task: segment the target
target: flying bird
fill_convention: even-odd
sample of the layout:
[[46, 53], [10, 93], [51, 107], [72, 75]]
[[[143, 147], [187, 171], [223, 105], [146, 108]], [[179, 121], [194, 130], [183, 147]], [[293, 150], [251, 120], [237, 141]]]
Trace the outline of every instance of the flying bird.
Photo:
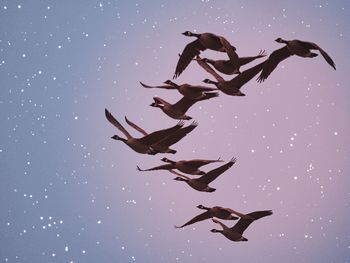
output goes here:
[[165, 114], [174, 119], [187, 120], [189, 120], [193, 118], [184, 114], [189, 110], [189, 108], [197, 102], [204, 100], [210, 99], [218, 96], [219, 94], [215, 92], [214, 93], [206, 92], [205, 92], [203, 97], [196, 99], [189, 99], [185, 97], [184, 97], [174, 104], [171, 104], [163, 99], [162, 99], [158, 97], [153, 97], [154, 102], [149, 106], [160, 108]]
[[187, 31], [181, 34], [190, 37], [196, 37], [197, 39], [190, 43], [186, 45], [178, 61], [176, 68], [175, 73], [173, 78], [177, 78], [185, 69], [189, 64], [194, 57], [200, 54], [201, 51], [208, 49], [221, 52], [226, 52], [231, 62], [239, 73], [239, 60], [238, 56], [236, 52], [236, 48], [229, 43], [224, 37], [216, 35], [212, 33], [206, 33], [198, 34]]
[[227, 238], [232, 241], [248, 241], [248, 239], [243, 236], [244, 231], [246, 230], [251, 223], [263, 217], [269, 216], [273, 214], [271, 210], [267, 210], [265, 211], [258, 211], [247, 214], [245, 215], [250, 218], [241, 218], [234, 226], [230, 228], [221, 222], [215, 219], [212, 219], [213, 222], [219, 224], [222, 228], [222, 230], [212, 229], [211, 232], [216, 233], [220, 233], [222, 234]]
[[234, 157], [233, 159], [227, 163], [217, 168], [210, 171], [198, 178], [190, 178], [184, 175], [178, 173], [172, 170], [170, 170], [170, 172], [178, 176], [174, 178], [175, 179], [173, 180], [186, 182], [189, 186], [198, 191], [207, 192], [212, 192], [216, 191], [216, 189], [209, 186], [209, 184], [213, 181], [219, 176], [226, 171], [231, 167], [232, 167], [236, 160]]
[[232, 80], [227, 81], [222, 77], [208, 64], [202, 60], [198, 59], [197, 62], [202, 68], [213, 76], [217, 81], [213, 81], [209, 79], [202, 80], [203, 82], [215, 85], [219, 90], [228, 95], [235, 96], [245, 96], [245, 94], [240, 91], [241, 87], [251, 80], [255, 76], [261, 71], [263, 67], [265, 62], [263, 62], [255, 66], [244, 71], [240, 74], [231, 79]]
[[283, 43], [287, 45], [282, 48], [278, 49], [271, 53], [266, 62], [260, 75], [257, 80], [259, 82], [263, 82], [271, 73], [277, 66], [280, 62], [293, 55], [295, 55], [306, 58], [313, 58], [319, 55], [310, 51], [313, 50], [318, 50], [330, 66], [336, 70], [336, 66], [334, 62], [328, 54], [321, 48], [315, 43], [298, 40], [285, 40], [281, 38], [277, 38], [275, 41], [279, 43]]
[[199, 99], [205, 97], [205, 92], [215, 91], [219, 90], [216, 88], [208, 87], [197, 85], [191, 85], [186, 83], [184, 84], [179, 85], [170, 80], [167, 80], [163, 83], [167, 85], [154, 86], [150, 86], [140, 82], [141, 85], [146, 88], [150, 88], [171, 89], [175, 89], [185, 97], [191, 99]]
[[215, 160], [203, 160], [199, 159], [187, 160], [174, 161], [164, 157], [164, 158], [161, 159], [162, 161], [168, 163], [166, 164], [147, 169], [141, 169], [138, 165], [137, 168], [140, 171], [145, 171], [166, 170], [171, 170], [176, 169], [184, 173], [194, 175], [202, 175], [207, 174], [203, 171], [199, 170], [200, 167], [211, 163], [217, 162], [221, 162], [223, 161], [219, 159]]
[[206, 210], [206, 211], [196, 216], [184, 224], [180, 226], [175, 226], [175, 228], [182, 228], [189, 225], [214, 217], [226, 220], [236, 220], [239, 218], [238, 217], [231, 215], [234, 214], [242, 218], [246, 218], [250, 219], [251, 217], [248, 216], [238, 212], [230, 208], [226, 208], [219, 206], [215, 206], [210, 208], [202, 205], [198, 205], [197, 208], [201, 209]]
[[[234, 74], [238, 74], [239, 72], [231, 62], [230, 60], [216, 60], [205, 58], [200, 58], [196, 57], [198, 58], [194, 58], [194, 60], [201, 60], [209, 64], [215, 68], [218, 71], [224, 74], [230, 75]], [[251, 62], [255, 60], [256, 59], [261, 58], [266, 56], [265, 50], [260, 50], [259, 54], [255, 56], [245, 57], [239, 57], [239, 65], [242, 66]]]
[[[184, 124], [182, 121], [178, 122], [175, 126], [148, 134], [142, 129], [144, 136], [140, 138], [133, 138], [130, 134], [114, 117], [106, 108], [105, 111], [105, 115], [108, 121], [126, 136], [126, 139], [121, 137], [117, 135], [113, 135], [111, 138], [115, 140], [119, 140], [123, 142], [136, 152], [144, 154], [154, 154], [155, 150], [153, 147], [158, 148], [156, 147], [160, 145], [160, 141], [163, 141], [171, 136], [175, 136], [176, 132], [182, 128]], [[176, 153], [176, 150], [169, 149], [164, 147], [162, 152], [172, 153]], [[133, 124], [136, 129], [136, 125], [132, 123], [128, 120], [128, 125]]]

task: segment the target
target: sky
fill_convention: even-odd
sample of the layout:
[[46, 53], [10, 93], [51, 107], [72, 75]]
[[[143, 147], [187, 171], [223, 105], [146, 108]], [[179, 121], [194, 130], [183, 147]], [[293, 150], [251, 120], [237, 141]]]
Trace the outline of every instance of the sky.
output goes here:
[[[348, 68], [350, 37], [350, 1], [243, 1], [213, 0], [177, 1], [16, 1], [0, 1], [0, 179], [0, 262], [308, 262], [350, 262], [350, 200], [349, 157], [350, 141]], [[125, 124], [124, 115], [149, 132], [173, 126], [177, 121], [166, 116], [160, 109], [148, 106], [155, 95], [174, 103], [182, 97], [177, 91], [145, 89], [139, 84], [158, 85], [173, 77], [179, 54], [192, 39], [180, 34], [187, 30], [199, 33], [210, 32], [223, 36], [235, 46], [240, 56], [253, 56], [264, 50], [269, 54], [283, 45], [274, 41], [278, 37], [316, 42], [333, 58], [338, 69], [334, 71], [321, 56], [310, 59], [293, 56], [282, 62], [263, 84], [254, 79], [241, 88], [246, 97], [232, 97], [221, 93], [219, 97], [195, 104], [187, 113], [200, 124], [195, 130], [171, 148], [177, 149], [176, 155], [161, 154], [153, 156], [138, 154], [122, 143], [109, 138], [114, 134], [123, 135], [104, 118], [105, 107], [136, 137], [141, 136]], [[136, 166], [147, 168], [161, 164], [160, 159], [165, 156], [173, 160], [237, 158], [237, 163], [210, 185], [218, 190], [212, 193], [197, 192], [184, 183], [172, 180], [173, 176], [165, 171], [142, 173], [137, 171]], [[195, 207], [200, 204], [207, 206], [224, 206], [245, 213], [261, 210], [273, 210], [273, 215], [254, 222], [244, 233], [249, 242], [232, 242], [220, 234], [209, 231], [217, 225], [208, 220], [177, 230], [174, 225], [183, 224], [202, 211]], [[192, 62], [175, 83], [202, 84], [203, 79], [212, 77]], [[201, 56], [225, 60], [225, 54], [206, 50]], [[208, 172], [219, 164], [211, 164], [202, 168]], [[258, 63], [261, 59], [241, 68], [246, 69]], [[224, 221], [229, 227], [234, 222]]]

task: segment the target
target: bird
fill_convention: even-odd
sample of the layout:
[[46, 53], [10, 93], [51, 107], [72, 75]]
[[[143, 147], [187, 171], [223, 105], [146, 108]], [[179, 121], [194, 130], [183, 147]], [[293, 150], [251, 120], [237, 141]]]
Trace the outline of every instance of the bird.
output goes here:
[[246, 230], [251, 223], [263, 217], [269, 216], [273, 214], [271, 210], [267, 210], [263, 211], [257, 211], [250, 213], [249, 213], [245, 215], [251, 218], [241, 218], [234, 226], [230, 228], [218, 220], [216, 219], [212, 219], [213, 222], [218, 224], [223, 228], [222, 230], [214, 229], [210, 230], [211, 232], [216, 233], [220, 233], [224, 235], [227, 238], [232, 241], [248, 241], [248, 239], [243, 236], [244, 231]]
[[239, 60], [238, 56], [236, 52], [236, 48], [229, 43], [224, 37], [216, 35], [212, 33], [200, 33], [202, 34], [193, 33], [189, 31], [184, 31], [183, 35], [190, 37], [196, 37], [197, 39], [190, 43], [186, 45], [178, 61], [175, 72], [173, 78], [177, 78], [185, 69], [189, 64], [194, 57], [200, 54], [200, 51], [204, 51], [204, 50], [208, 49], [221, 52], [226, 52], [231, 62], [239, 73]]
[[246, 218], [248, 219], [252, 218], [248, 216], [233, 210], [230, 208], [226, 208], [219, 206], [215, 206], [210, 208], [202, 205], [198, 205], [197, 208], [201, 209], [206, 210], [206, 211], [196, 216], [184, 224], [180, 226], [175, 226], [175, 228], [182, 228], [184, 227], [195, 223], [201, 221], [214, 217], [226, 220], [236, 220], [239, 218], [238, 217], [231, 215], [234, 214], [242, 218]]
[[232, 80], [227, 81], [222, 77], [213, 69], [207, 63], [202, 60], [198, 59], [197, 62], [202, 68], [213, 76], [217, 81], [213, 81], [209, 79], [206, 79], [202, 81], [210, 84], [214, 84], [219, 90], [228, 95], [235, 96], [244, 96], [246, 95], [242, 92], [240, 90], [241, 87], [252, 79], [256, 75], [261, 71], [263, 67], [265, 62], [263, 62], [255, 66], [244, 71], [240, 74], [231, 79]]
[[[175, 133], [179, 130], [185, 125], [183, 121], [178, 122], [175, 126], [148, 134], [142, 129], [144, 136], [140, 138], [133, 138], [130, 134], [114, 117], [106, 108], [105, 110], [105, 115], [108, 121], [124, 134], [126, 137], [126, 139], [121, 137], [117, 135], [113, 135], [111, 138], [115, 140], [119, 140], [123, 142], [136, 152], [144, 154], [154, 154], [154, 149], [150, 146], [154, 147], [160, 141], [167, 138]], [[164, 149], [164, 153], [165, 152], [176, 154], [176, 150], [168, 149]], [[128, 125], [133, 124], [136, 128], [136, 125], [132, 123], [128, 120]]]
[[[150, 148], [147, 153], [153, 155], [159, 153], [172, 153], [174, 154], [178, 151], [170, 149], [168, 147], [176, 143], [184, 137], [196, 127], [198, 126], [198, 122], [192, 122], [189, 126], [185, 127], [181, 127], [181, 128], [175, 131], [170, 133], [166, 130], [162, 130], [158, 131], [155, 132], [157, 136], [164, 138], [155, 143], [154, 143], [148, 147]], [[149, 134], [137, 125], [129, 120], [125, 116], [125, 120], [129, 126], [130, 126], [144, 135], [148, 135]]]
[[[230, 60], [216, 60], [205, 58], [194, 58], [194, 60], [199, 60], [199, 59], [211, 65], [218, 71], [224, 74], [230, 75], [239, 73], [235, 67], [231, 62]], [[239, 65], [242, 66], [251, 62], [255, 60], [256, 59], [261, 58], [266, 56], [265, 50], [260, 50], [259, 54], [255, 56], [245, 57], [239, 57]]]
[[287, 45], [283, 47], [272, 52], [266, 61], [266, 62], [260, 75], [257, 80], [259, 82], [263, 82], [271, 73], [277, 66], [280, 62], [293, 55], [295, 55], [306, 58], [313, 58], [319, 55], [310, 51], [313, 50], [318, 50], [330, 66], [336, 70], [336, 66], [334, 62], [328, 54], [321, 48], [317, 44], [310, 42], [298, 40], [285, 40], [281, 38], [277, 38], [275, 41], [279, 43], [283, 43]]
[[190, 178], [184, 175], [178, 173], [173, 170], [170, 170], [170, 172], [178, 176], [173, 179], [177, 181], [182, 181], [186, 182], [189, 186], [198, 191], [207, 192], [212, 192], [216, 191], [216, 189], [209, 186], [209, 184], [213, 181], [219, 176], [230, 168], [236, 162], [236, 158], [232, 158], [229, 162], [217, 168], [210, 171], [198, 178]]
[[158, 97], [153, 97], [154, 102], [149, 106], [161, 108], [165, 114], [174, 119], [184, 120], [188, 120], [192, 119], [192, 117], [185, 115], [185, 114], [192, 105], [199, 101], [210, 99], [218, 96], [220, 95], [216, 92], [212, 93], [208, 92], [205, 92], [203, 97], [198, 99], [189, 99], [185, 97], [182, 97], [179, 101], [174, 104], [171, 104], [163, 99], [162, 99]]
[[179, 85], [170, 80], [167, 80], [163, 83], [167, 85], [154, 86], [150, 86], [140, 82], [141, 85], [146, 88], [151, 88], [172, 89], [176, 89], [181, 94], [185, 97], [191, 99], [198, 99], [202, 98], [206, 96], [204, 92], [207, 92], [219, 90], [216, 88], [208, 87], [197, 85], [191, 85], [186, 83], [184, 84]]
[[215, 160], [204, 160], [200, 159], [186, 160], [174, 161], [165, 157], [161, 159], [162, 161], [168, 163], [166, 164], [147, 169], [141, 169], [138, 165], [137, 168], [140, 171], [146, 171], [165, 170], [169, 170], [176, 169], [184, 173], [194, 175], [202, 175], [206, 174], [205, 172], [198, 169], [199, 167], [212, 163], [217, 162], [221, 162], [223, 161], [219, 159]]

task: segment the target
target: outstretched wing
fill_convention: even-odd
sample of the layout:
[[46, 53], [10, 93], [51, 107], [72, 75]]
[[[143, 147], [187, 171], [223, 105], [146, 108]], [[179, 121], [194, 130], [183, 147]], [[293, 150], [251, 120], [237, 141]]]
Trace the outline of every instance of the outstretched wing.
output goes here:
[[186, 163], [186, 165], [198, 168], [205, 165], [212, 163], [218, 162], [222, 162], [224, 161], [219, 159], [215, 160], [208, 160], [196, 159], [192, 159], [194, 160], [185, 161]]
[[149, 134], [148, 133], [138, 126], [132, 122], [128, 120], [126, 116], [125, 115], [125, 120], [129, 126], [130, 126], [141, 133], [145, 136]]
[[262, 62], [262, 63], [256, 65], [244, 71], [240, 74], [236, 76], [231, 80], [229, 81], [230, 85], [231, 86], [236, 88], [239, 89], [253, 78], [263, 69], [266, 62]]
[[285, 60], [287, 58], [292, 55], [287, 46], [283, 46], [285, 47], [278, 49], [271, 53], [271, 54], [267, 60], [264, 63], [263, 69], [260, 75], [257, 80], [258, 82], [262, 82], [266, 79], [268, 78], [268, 77], [281, 61]]
[[105, 111], [105, 115], [108, 121], [112, 124], [124, 134], [128, 139], [132, 138], [132, 137], [126, 130], [114, 117], [106, 108]]
[[316, 44], [311, 42], [301, 41], [300, 40], [300, 44], [305, 47], [309, 49], [314, 49], [319, 50], [321, 54], [330, 66], [333, 67], [336, 71], [336, 66], [334, 62], [328, 54], [320, 47]]
[[240, 57], [239, 60], [241, 66], [249, 63], [255, 60], [256, 59], [261, 58], [266, 56], [266, 54], [265, 50], [260, 50], [259, 54], [255, 56], [245, 57]]
[[194, 129], [198, 126], [198, 123], [194, 122], [192, 122], [189, 126], [179, 129], [175, 132], [171, 134], [165, 138], [157, 142], [157, 144], [169, 147], [170, 146], [178, 142], [179, 141]]
[[237, 53], [236, 53], [234, 48], [224, 37], [220, 36], [219, 38], [221, 43], [226, 51], [227, 54], [230, 59], [231, 64], [237, 69], [239, 69], [240, 65], [239, 57], [238, 57]]
[[195, 223], [201, 221], [208, 219], [212, 217], [209, 211], [206, 211], [196, 216], [184, 224], [180, 226], [175, 226], [175, 228], [182, 228], [184, 227]]
[[197, 102], [204, 100], [210, 99], [215, 97], [219, 96], [219, 94], [215, 92], [213, 93], [204, 93], [204, 96], [201, 97], [196, 99], [191, 99], [184, 97], [174, 104], [173, 107], [176, 111], [183, 112], [181, 113], [185, 114], [189, 108]]
[[219, 82], [225, 81], [223, 77], [222, 77], [209, 65], [205, 62], [198, 56], [199, 59], [196, 60], [199, 65], [206, 71], [210, 74]]
[[201, 50], [205, 50], [205, 48], [200, 42], [197, 38], [196, 40], [186, 45], [178, 61], [175, 72], [173, 78], [177, 78], [185, 69], [189, 64], [193, 58], [197, 55], [199, 55]]
[[174, 126], [167, 129], [159, 130], [145, 136], [139, 139], [140, 142], [148, 146], [149, 146], [156, 143], [161, 140], [177, 131], [178, 130], [183, 127], [184, 123], [185, 122], [181, 121]]
[[146, 88], [154, 88], [169, 89], [176, 89], [176, 87], [171, 85], [166, 85], [154, 86], [150, 86], [145, 84], [141, 82], [140, 83], [141, 85]]
[[231, 229], [236, 232], [240, 233], [242, 235], [245, 230], [247, 229], [250, 224], [256, 220], [266, 216], [272, 215], [272, 211], [271, 210], [268, 210], [264, 211], [258, 211], [247, 214], [245, 215], [248, 216], [252, 219], [247, 219], [241, 218]]
[[226, 171], [231, 167], [232, 167], [236, 160], [234, 157], [231, 161], [221, 166], [206, 173], [206, 174], [199, 178], [197, 180], [203, 183], [208, 184], [213, 181], [220, 175]]
[[169, 170], [174, 169], [174, 166], [176, 165], [172, 164], [166, 164], [158, 166], [152, 168], [146, 169], [142, 169], [138, 166], [137, 165], [137, 170], [140, 171], [148, 171], [163, 170]]

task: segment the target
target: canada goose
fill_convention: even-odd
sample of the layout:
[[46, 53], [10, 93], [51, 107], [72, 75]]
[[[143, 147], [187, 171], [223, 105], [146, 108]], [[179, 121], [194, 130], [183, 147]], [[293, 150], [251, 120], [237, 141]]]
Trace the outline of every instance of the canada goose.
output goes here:
[[166, 164], [147, 169], [141, 169], [138, 165], [137, 168], [140, 171], [146, 171], [165, 170], [169, 170], [176, 169], [184, 173], [194, 175], [202, 175], [206, 174], [206, 173], [198, 169], [198, 168], [207, 164], [213, 163], [216, 162], [221, 162], [223, 161], [219, 159], [215, 160], [204, 160], [198, 159], [188, 160], [173, 161], [165, 157], [161, 159], [162, 161], [168, 163]]
[[251, 217], [248, 216], [233, 210], [229, 208], [225, 208], [220, 206], [215, 206], [210, 208], [202, 205], [198, 205], [197, 208], [201, 209], [206, 210], [206, 211], [196, 216], [186, 223], [180, 226], [175, 226], [175, 228], [182, 228], [191, 224], [211, 218], [215, 217], [218, 218], [226, 220], [236, 220], [239, 218], [238, 217], [231, 215], [234, 214], [242, 218], [246, 218], [250, 219]]
[[[211, 65], [218, 71], [224, 74], [230, 75], [239, 73], [235, 67], [231, 62], [230, 60], [214, 60], [206, 58], [194, 58], [194, 60], [201, 60]], [[261, 58], [266, 56], [265, 50], [260, 50], [259, 54], [255, 56], [247, 57], [239, 57], [239, 65], [242, 66], [251, 62], [255, 60], [256, 59]]]
[[[122, 141], [135, 151], [139, 153], [147, 154], [151, 154], [152, 150], [150, 146], [154, 145], [159, 141], [171, 135], [183, 127], [184, 123], [181, 121], [174, 126], [170, 128], [162, 130], [156, 131], [150, 134], [148, 134], [140, 138], [133, 138], [128, 132], [114, 117], [106, 108], [105, 111], [105, 115], [108, 121], [124, 134], [128, 138], [126, 139], [121, 137], [117, 135], [110, 137], [115, 140], [119, 140]], [[167, 149], [167, 152], [172, 153], [176, 153], [176, 150]]]
[[189, 84], [183, 84], [179, 85], [175, 83], [170, 80], [168, 80], [163, 83], [167, 85], [155, 86], [150, 86], [140, 82], [141, 85], [146, 88], [153, 88], [172, 89], [176, 89], [185, 97], [191, 99], [197, 99], [202, 98], [206, 96], [204, 92], [208, 92], [218, 90], [217, 88], [214, 88], [197, 85], [194, 86]]
[[321, 48], [315, 43], [298, 40], [284, 40], [281, 38], [277, 38], [275, 41], [279, 43], [283, 43], [287, 45], [282, 48], [278, 49], [271, 53], [266, 62], [260, 75], [257, 80], [262, 83], [271, 73], [277, 66], [280, 62], [293, 55], [295, 55], [306, 58], [306, 57], [311, 58], [318, 56], [319, 55], [310, 51], [313, 50], [318, 50], [330, 66], [337, 70], [334, 62], [328, 54]]
[[216, 223], [220, 225], [223, 229], [223, 230], [212, 229], [211, 232], [216, 233], [220, 233], [224, 235], [227, 238], [233, 241], [248, 241], [248, 239], [244, 237], [243, 238], [243, 233], [248, 227], [251, 223], [263, 217], [272, 215], [272, 211], [271, 210], [267, 210], [265, 211], [258, 211], [247, 214], [245, 215], [251, 217], [249, 218], [241, 218], [234, 226], [230, 228], [221, 222], [215, 219], [212, 219], [214, 223]]
[[[170, 133], [168, 129], [167, 129], [154, 132], [155, 136], [162, 139], [150, 145], [149, 146], [149, 150], [146, 152], [153, 155], [159, 153], [175, 153], [178, 151], [170, 149], [168, 147], [176, 143], [184, 137], [196, 127], [198, 126], [198, 123], [194, 122], [192, 122], [189, 126], [185, 127], [181, 127], [180, 129], [174, 130], [170, 130]], [[129, 120], [125, 117], [125, 121], [132, 127], [144, 135], [148, 135], [149, 134], [137, 125]]]
[[173, 78], [177, 78], [185, 69], [189, 64], [194, 57], [200, 54], [200, 51], [205, 51], [203, 50], [210, 49], [215, 51], [226, 52], [229, 57], [231, 62], [239, 73], [239, 66], [240, 68], [238, 56], [236, 52], [236, 48], [229, 43], [224, 37], [216, 35], [212, 33], [206, 33], [198, 34], [187, 31], [181, 34], [191, 37], [196, 37], [196, 40], [186, 45], [178, 61], [176, 68], [175, 73]]
[[198, 99], [189, 99], [185, 97], [184, 97], [174, 104], [171, 104], [164, 100], [158, 97], [153, 97], [154, 101], [150, 106], [160, 108], [165, 114], [174, 119], [179, 119], [188, 120], [192, 119], [192, 117], [185, 115], [185, 114], [190, 107], [194, 104], [199, 101], [210, 99], [218, 96], [220, 94], [216, 93], [211, 93], [205, 92], [203, 97]]
[[184, 175], [178, 173], [172, 170], [170, 170], [170, 172], [176, 175], [177, 175], [177, 177], [173, 179], [177, 181], [182, 181], [186, 182], [189, 186], [198, 191], [208, 192], [212, 192], [216, 191], [216, 189], [209, 187], [208, 184], [215, 180], [217, 177], [226, 171], [231, 167], [232, 167], [236, 160], [235, 158], [232, 158], [231, 161], [219, 167], [208, 172], [204, 175], [198, 178], [190, 178]]
[[232, 79], [228, 81], [224, 80], [221, 76], [212, 69], [208, 64], [203, 61], [199, 59], [197, 62], [200, 66], [214, 77], [217, 81], [217, 82], [207, 79], [206, 78], [203, 82], [211, 84], [213, 84], [220, 90], [224, 93], [228, 95], [235, 96], [245, 96], [245, 94], [240, 91], [240, 88], [249, 81], [262, 70], [263, 67], [265, 62], [263, 62], [255, 66], [244, 71], [240, 74], [236, 76]]

